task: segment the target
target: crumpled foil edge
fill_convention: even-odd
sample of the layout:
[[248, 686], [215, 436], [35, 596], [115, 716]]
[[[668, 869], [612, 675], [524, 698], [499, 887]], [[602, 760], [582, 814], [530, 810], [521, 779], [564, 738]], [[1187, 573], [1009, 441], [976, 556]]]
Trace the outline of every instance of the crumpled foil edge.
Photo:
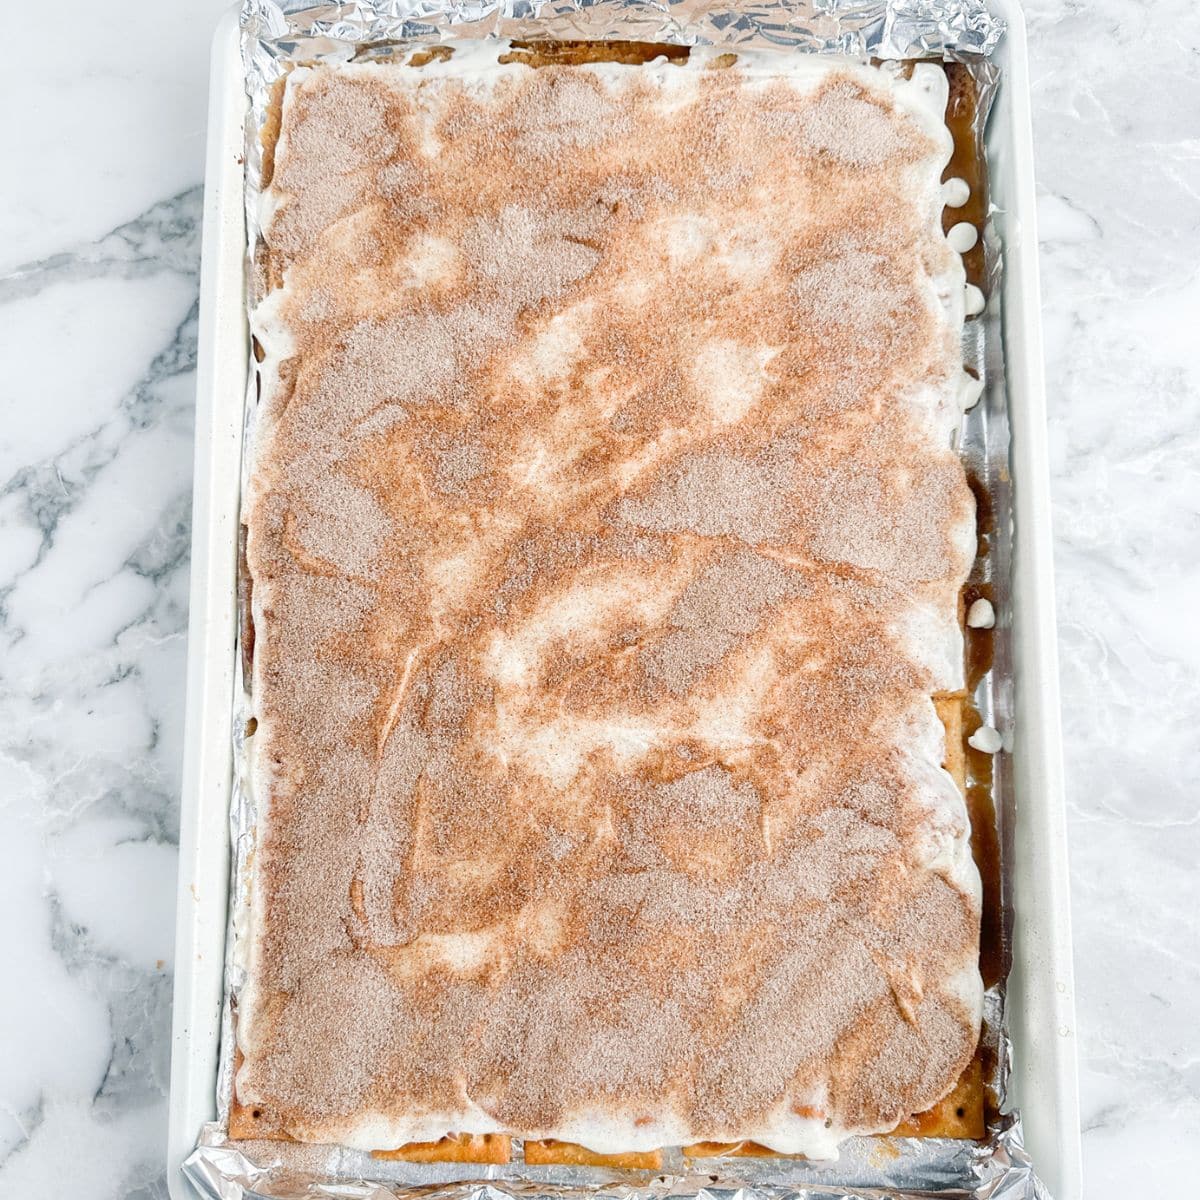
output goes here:
[[[281, 1200], [336, 1196], [356, 1200], [410, 1200], [418, 1194], [440, 1200], [578, 1200], [601, 1194], [619, 1200], [896, 1200], [930, 1194], [985, 1200], [1050, 1200], [1024, 1149], [1019, 1113], [994, 1117], [983, 1142], [908, 1138], [851, 1138], [837, 1163], [817, 1164], [787, 1158], [684, 1160], [677, 1149], [666, 1153], [663, 1173], [574, 1167], [384, 1162], [345, 1148], [227, 1140], [226, 1130], [234, 1073], [234, 1011], [245, 970], [236, 948], [248, 936], [244, 925], [257, 816], [247, 765], [248, 675], [240, 642], [234, 718], [234, 777], [229, 829], [233, 855], [220, 1061], [216, 1083], [218, 1120], [205, 1126], [183, 1170], [201, 1194], [224, 1200]], [[340, 4], [293, 0], [245, 0], [242, 16], [242, 47], [250, 104], [246, 128], [247, 303], [254, 300], [255, 248], [259, 235], [260, 132], [273, 84], [296, 62], [386, 56], [403, 44], [451, 41], [460, 37], [591, 38], [786, 48], [880, 59], [934, 57], [967, 62], [980, 87], [979, 136], [997, 83], [997, 69], [986, 59], [1005, 29], [982, 0], [766, 0], [734, 6], [729, 0], [353, 0]], [[989, 312], [964, 330], [964, 359], [985, 381], [985, 401], [965, 417], [961, 448], [966, 463], [988, 489], [997, 530], [985, 568], [998, 608], [1007, 604], [1011, 504], [1007, 470], [1008, 439], [998, 307], [1001, 254], [997, 239], [985, 232]], [[1003, 1108], [1012, 1050], [1004, 1017], [1004, 982], [985, 994], [984, 1035], [993, 1065], [988, 1082]], [[982, 716], [993, 725], [1011, 714], [1011, 652], [997, 630], [996, 661], [973, 699]], [[1007, 840], [1011, 795], [1007, 756], [998, 756], [994, 793], [1002, 845]], [[250, 360], [247, 392], [243, 492], [252, 457], [256, 397], [254, 363]], [[1011, 888], [1007, 872], [1002, 875], [1003, 938], [1007, 952]]]
[[323, 1179], [295, 1168], [283, 1169], [277, 1161], [255, 1162], [248, 1156], [252, 1151], [216, 1141], [202, 1144], [183, 1164], [183, 1173], [202, 1195], [221, 1200], [314, 1200], [318, 1197], [336, 1197], [340, 1200], [408, 1200], [419, 1195], [424, 1200], [575, 1200], [584, 1195], [613, 1200], [910, 1200], [920, 1197], [961, 1197], [965, 1200], [1052, 1200], [1045, 1186], [1037, 1176], [1024, 1146], [1019, 1118], [1009, 1116], [991, 1137], [987, 1154], [975, 1155], [972, 1186], [911, 1190], [847, 1187], [832, 1183], [781, 1184], [766, 1182], [754, 1184], [698, 1172], [680, 1176], [658, 1176], [646, 1183], [606, 1179], [601, 1171], [590, 1186], [550, 1184], [526, 1178], [480, 1179], [416, 1186], [351, 1177]]

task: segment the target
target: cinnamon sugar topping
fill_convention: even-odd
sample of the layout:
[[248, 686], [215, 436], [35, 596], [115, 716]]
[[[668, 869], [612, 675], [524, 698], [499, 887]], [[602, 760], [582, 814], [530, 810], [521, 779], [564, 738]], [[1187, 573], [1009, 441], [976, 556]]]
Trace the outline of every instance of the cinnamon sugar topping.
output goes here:
[[454, 1131], [562, 1138], [603, 1151], [748, 1137], [785, 1151], [826, 1155], [847, 1132], [885, 1130], [946, 1094], [973, 1053], [979, 1030], [978, 900], [962, 801], [945, 771], [933, 693], [961, 688], [957, 597], [973, 553], [973, 501], [948, 436], [959, 410], [962, 266], [941, 235], [941, 171], [949, 151], [932, 84], [849, 63], [748, 56], [720, 71], [703, 61], [530, 67], [492, 46], [408, 66], [378, 64], [295, 70], [286, 89], [266, 240], [277, 283], [256, 314], [265, 381], [247, 524], [256, 623], [253, 751], [260, 808], [250, 979], [240, 999], [238, 1097], [291, 1137], [385, 1148]]

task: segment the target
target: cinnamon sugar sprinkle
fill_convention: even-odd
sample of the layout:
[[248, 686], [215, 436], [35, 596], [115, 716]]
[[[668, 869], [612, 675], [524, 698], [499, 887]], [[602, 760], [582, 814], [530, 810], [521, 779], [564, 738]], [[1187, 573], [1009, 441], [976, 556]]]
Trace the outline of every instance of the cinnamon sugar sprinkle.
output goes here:
[[299, 69], [287, 87], [266, 241], [278, 288], [255, 317], [268, 365], [247, 523], [256, 612], [254, 764], [260, 811], [251, 978], [240, 1000], [238, 1095], [275, 1133], [382, 1148], [455, 1131], [563, 1138], [604, 1150], [751, 1137], [785, 1151], [822, 1153], [847, 1132], [885, 1130], [947, 1093], [978, 1040], [978, 900], [962, 800], [940, 765], [943, 738], [930, 695], [959, 687], [957, 602], [973, 551], [973, 502], [945, 424], [957, 410], [962, 267], [939, 231], [947, 135], [913, 80], [827, 60], [796, 72], [670, 64], [462, 68], [451, 63]]

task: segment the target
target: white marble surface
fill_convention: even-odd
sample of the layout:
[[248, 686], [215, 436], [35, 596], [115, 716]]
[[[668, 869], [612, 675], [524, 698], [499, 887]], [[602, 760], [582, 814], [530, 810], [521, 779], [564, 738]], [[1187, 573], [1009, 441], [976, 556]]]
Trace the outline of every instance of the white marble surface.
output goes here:
[[[137, 32], [106, 30], [86, 0], [62, 0], [52, 8], [87, 32], [47, 52], [9, 56], [2, 85], [7, 167], [0, 193], [0, 905], [6, 983], [0, 996], [0, 1195], [81, 1199], [162, 1197], [178, 794], [182, 734], [198, 253], [208, 39], [224, 0], [141, 5]], [[1081, 1050], [1085, 1169], [1090, 1198], [1174, 1194], [1200, 1155], [1200, 643], [1195, 615], [1200, 593], [1200, 17], [1192, 0], [1029, 0], [1033, 65]]]

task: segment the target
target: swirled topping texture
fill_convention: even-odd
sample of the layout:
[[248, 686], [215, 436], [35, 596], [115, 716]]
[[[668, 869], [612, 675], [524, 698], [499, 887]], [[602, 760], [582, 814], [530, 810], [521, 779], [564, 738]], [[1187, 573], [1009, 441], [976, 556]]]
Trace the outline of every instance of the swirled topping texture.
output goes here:
[[249, 976], [239, 1010], [239, 1097], [292, 1137], [382, 1148], [453, 1132], [511, 1131], [609, 1150], [749, 1137], [784, 1151], [828, 1154], [848, 1132], [884, 1130], [945, 1095], [973, 1053], [979, 1028], [978, 899], [964, 806], [942, 763], [943, 733], [930, 696], [962, 686], [958, 594], [974, 554], [973, 500], [951, 442], [959, 411], [963, 268], [941, 233], [945, 77], [920, 66], [912, 77], [837, 60], [693, 53], [686, 63], [526, 66], [492, 43], [417, 67], [391, 63], [297, 69], [288, 80], [267, 208], [264, 293], [255, 314], [263, 387], [247, 513], [256, 628], [253, 761], [260, 811]]

